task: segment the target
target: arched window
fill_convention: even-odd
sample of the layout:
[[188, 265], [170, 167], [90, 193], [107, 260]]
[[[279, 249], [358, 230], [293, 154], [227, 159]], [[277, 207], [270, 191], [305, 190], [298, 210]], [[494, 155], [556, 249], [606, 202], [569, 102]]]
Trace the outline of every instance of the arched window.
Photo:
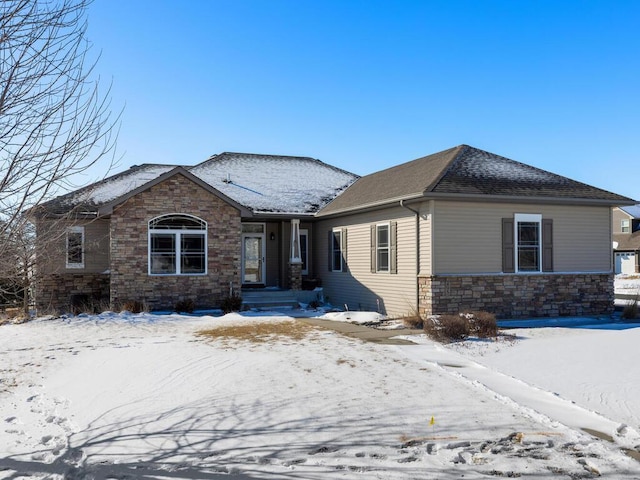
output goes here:
[[199, 218], [187, 215], [173, 214], [155, 218], [149, 221], [148, 229], [149, 235], [149, 275], [199, 275], [206, 274], [207, 256], [207, 223]]

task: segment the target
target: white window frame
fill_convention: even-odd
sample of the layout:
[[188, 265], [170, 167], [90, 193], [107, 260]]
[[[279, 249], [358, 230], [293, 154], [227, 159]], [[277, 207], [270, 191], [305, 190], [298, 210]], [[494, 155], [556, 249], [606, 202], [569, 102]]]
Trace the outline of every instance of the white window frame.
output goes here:
[[[187, 214], [173, 213], [159, 216], [152, 219], [148, 222], [148, 276], [200, 276], [207, 275], [208, 267], [208, 223], [201, 218]], [[175, 257], [175, 272], [167, 273], [157, 273], [152, 271], [152, 264], [153, 260], [152, 249], [152, 234], [174, 235]], [[184, 273], [181, 271], [182, 265], [182, 253], [181, 249], [182, 243], [182, 235], [193, 235], [196, 234], [202, 235], [204, 239], [204, 272], [190, 272]], [[202, 223], [204, 227], [200, 229], [166, 229], [168, 228], [155, 229], [151, 227], [151, 223], [166, 217], [180, 217], [189, 218]]]
[[[333, 228], [332, 231], [332, 242], [330, 246], [332, 254], [331, 259], [331, 272], [342, 272], [344, 267], [343, 262], [343, 228]], [[339, 269], [336, 269], [336, 251], [335, 246], [336, 234], [338, 234], [338, 243], [339, 261], [340, 265]]]
[[[387, 273], [387, 274], [391, 272], [391, 226], [389, 222], [376, 224], [375, 232], [376, 266], [376, 273]], [[379, 231], [382, 227], [387, 229], [387, 243], [386, 247], [381, 247], [379, 243]], [[386, 250], [387, 258], [387, 265], [386, 269], [381, 269], [380, 262], [380, 253]]]
[[622, 219], [621, 222], [621, 233], [629, 233], [630, 231], [630, 223], [631, 223], [629, 219]]
[[[67, 228], [66, 232], [65, 241], [65, 250], [66, 268], [73, 269], [81, 269], [85, 267], [85, 230], [83, 226], [73, 226]], [[81, 262], [69, 262], [69, 235], [72, 234], [78, 234], [78, 232], [81, 236], [81, 249], [80, 253], [81, 257]]]
[[[542, 214], [514, 214], [514, 251], [515, 259], [514, 257], [515, 273], [537, 273], [542, 272], [542, 253], [543, 249], [542, 240]], [[538, 270], [521, 270], [520, 267], [519, 257], [520, 241], [518, 233], [518, 227], [519, 223], [538, 223], [538, 242], [537, 246], [538, 252]]]

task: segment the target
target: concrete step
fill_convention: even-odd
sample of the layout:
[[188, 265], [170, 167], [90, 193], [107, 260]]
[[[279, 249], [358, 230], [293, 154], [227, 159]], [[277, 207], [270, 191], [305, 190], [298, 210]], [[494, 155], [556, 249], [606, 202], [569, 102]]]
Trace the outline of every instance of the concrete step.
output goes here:
[[295, 296], [292, 291], [286, 290], [257, 289], [255, 290], [242, 290], [242, 302], [246, 307], [260, 309], [278, 307], [288, 307], [293, 308], [299, 306]]

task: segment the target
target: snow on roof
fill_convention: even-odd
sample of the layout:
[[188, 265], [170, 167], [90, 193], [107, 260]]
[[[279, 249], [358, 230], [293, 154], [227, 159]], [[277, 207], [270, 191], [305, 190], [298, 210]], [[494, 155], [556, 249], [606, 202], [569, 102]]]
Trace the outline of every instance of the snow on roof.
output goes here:
[[139, 187], [176, 167], [172, 165], [144, 164], [139, 166], [135, 166], [125, 172], [115, 175], [104, 180], [67, 195], [60, 199], [60, 204], [69, 206], [86, 205], [100, 205], [111, 201]]
[[226, 152], [216, 156], [190, 169], [190, 172], [232, 199], [258, 213], [314, 213], [345, 189], [357, 179], [356, 175], [334, 167], [312, 158], [236, 153]]

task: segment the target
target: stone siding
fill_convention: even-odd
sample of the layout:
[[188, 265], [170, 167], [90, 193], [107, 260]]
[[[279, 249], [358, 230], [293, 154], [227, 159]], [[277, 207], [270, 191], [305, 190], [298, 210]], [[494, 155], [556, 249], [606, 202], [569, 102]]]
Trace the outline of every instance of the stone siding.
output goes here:
[[[111, 299], [114, 309], [128, 301], [141, 301], [150, 309], [172, 309], [178, 301], [193, 300], [197, 307], [219, 306], [222, 299], [229, 295], [231, 287], [235, 292], [240, 290], [241, 235], [241, 219], [239, 211], [221, 199], [181, 175], [176, 175], [134, 196], [115, 209], [111, 217]], [[208, 256], [207, 275], [189, 275], [157, 276], [148, 274], [148, 221], [165, 214], [183, 214], [195, 216], [207, 222], [208, 228], [207, 242]]]
[[289, 285], [288, 285], [291, 290], [302, 290], [302, 263], [295, 263], [289, 262], [289, 276], [288, 281]]
[[109, 275], [96, 273], [62, 273], [45, 275], [36, 282], [36, 304], [39, 314], [54, 313], [75, 313], [82, 311], [102, 310], [109, 306]]
[[613, 313], [614, 301], [613, 274], [540, 274], [536, 275], [436, 276], [418, 278], [420, 311], [423, 315], [440, 314], [453, 314], [470, 310], [481, 310], [493, 313], [499, 318], [515, 318], [592, 315], [608, 315]]

